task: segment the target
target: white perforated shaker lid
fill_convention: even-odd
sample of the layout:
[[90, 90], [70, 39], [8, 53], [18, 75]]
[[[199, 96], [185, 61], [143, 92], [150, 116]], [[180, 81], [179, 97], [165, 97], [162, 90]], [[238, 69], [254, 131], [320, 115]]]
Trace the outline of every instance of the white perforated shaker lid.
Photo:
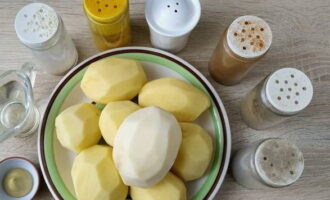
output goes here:
[[275, 138], [271, 138], [264, 141], [259, 145], [256, 151], [254, 159], [256, 170], [260, 178], [267, 184], [274, 187], [282, 187], [287, 186], [295, 182], [299, 179], [303, 172], [304, 166], [304, 161], [303, 154], [296, 145], [291, 143], [284, 139]]
[[155, 0], [148, 0], [146, 4], [145, 11], [146, 20], [151, 28], [159, 34], [171, 37], [175, 37], [184, 35], [190, 32], [197, 24], [200, 18], [201, 12], [201, 6], [199, 0], [161, 0], [163, 1]]
[[49, 6], [45, 4], [39, 3], [31, 3], [22, 8], [17, 14], [15, 20], [15, 27], [16, 33], [21, 42], [27, 46], [34, 48], [42, 47], [44, 45], [55, 35], [58, 29], [60, 23], [60, 19], [54, 9]]
[[312, 84], [310, 80], [306, 75], [306, 74], [299, 70], [294, 68], [283, 68], [276, 71], [269, 76], [266, 82], [264, 87], [266, 98], [271, 107], [272, 107], [281, 114], [288, 114], [288, 115], [297, 113], [307, 107], [310, 103], [312, 99], [313, 95], [313, 88]]
[[266, 53], [270, 47], [272, 42], [272, 32], [268, 24], [262, 19], [258, 17], [249, 15], [247, 16], [243, 16], [236, 18], [228, 28], [227, 33], [227, 42], [230, 49], [236, 54], [244, 58], [256, 58]]

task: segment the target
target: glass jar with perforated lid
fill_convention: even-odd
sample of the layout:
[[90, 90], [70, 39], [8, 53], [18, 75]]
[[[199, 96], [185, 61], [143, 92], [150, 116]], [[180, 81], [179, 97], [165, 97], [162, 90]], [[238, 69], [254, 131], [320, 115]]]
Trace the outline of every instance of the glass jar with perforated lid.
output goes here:
[[246, 95], [241, 104], [241, 115], [243, 119], [249, 127], [259, 130], [268, 128], [283, 121], [289, 117], [295, 115], [307, 107], [311, 102], [313, 95], [313, 87], [311, 81], [306, 75], [306, 74], [299, 70], [294, 68], [282, 68], [272, 73], [268, 76]]
[[131, 41], [131, 34], [129, 12], [129, 0], [84, 0], [83, 5], [84, 9], [88, 22], [96, 47], [101, 50], [105, 50], [109, 49], [123, 46], [127, 46]]
[[17, 14], [15, 20], [15, 28], [17, 36], [24, 45], [30, 49], [32, 53], [39, 63], [40, 68], [48, 73], [56, 75], [61, 75], [67, 71], [77, 63], [78, 58], [78, 54], [74, 44], [71, 38], [67, 33], [65, 29], [64, 24], [60, 16], [56, 13], [54, 9], [47, 5], [42, 3], [32, 3], [23, 7]]
[[275, 138], [268, 138], [270, 139], [260, 140], [238, 151], [233, 158], [232, 164], [231, 166], [233, 175], [236, 181], [243, 186], [252, 189], [261, 189], [269, 187], [276, 188], [288, 186], [296, 182], [302, 175], [304, 168], [304, 161], [303, 154], [296, 145], [285, 139]]
[[237, 84], [252, 70], [255, 63], [264, 57], [270, 48], [272, 41], [272, 32], [270, 27], [266, 21], [256, 16], [247, 15], [245, 16], [241, 16], [236, 19], [230, 24], [221, 37], [211, 57], [209, 64], [209, 71], [214, 80], [223, 85], [233, 85]]

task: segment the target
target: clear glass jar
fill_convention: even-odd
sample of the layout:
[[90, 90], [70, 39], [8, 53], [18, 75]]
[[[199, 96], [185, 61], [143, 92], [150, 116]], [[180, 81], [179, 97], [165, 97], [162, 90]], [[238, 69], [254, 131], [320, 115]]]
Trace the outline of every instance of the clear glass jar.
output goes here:
[[64, 24], [60, 16], [52, 8], [45, 4], [39, 3], [31, 3], [22, 8], [16, 15], [15, 24], [16, 33], [21, 42], [30, 49], [32, 53], [38, 62], [39, 68], [51, 74], [58, 75], [62, 75], [77, 63], [78, 59], [78, 53], [72, 40], [65, 30]]
[[261, 189], [269, 187], [277, 188], [278, 187], [284, 187], [294, 183], [299, 179], [302, 174], [304, 167], [304, 160], [302, 152], [298, 148], [297, 146], [283, 139], [275, 138], [269, 138], [271, 139], [261, 140], [256, 142], [238, 151], [235, 155], [232, 161], [232, 166], [231, 166], [233, 175], [237, 182], [243, 186], [252, 189]]
[[304, 73], [297, 69], [293, 68], [283, 68], [274, 72], [268, 76], [246, 95], [242, 101], [241, 106], [241, 114], [242, 118], [248, 126], [254, 129], [259, 130], [265, 129], [275, 125], [296, 114], [306, 108], [311, 102], [313, 95], [313, 87], [311, 81]]
[[209, 71], [214, 80], [224, 85], [233, 85], [239, 83], [244, 76], [252, 69], [252, 66], [266, 54], [272, 42], [272, 33], [268, 24], [260, 18], [255, 16], [241, 16], [235, 20], [226, 30], [218, 43], [216, 48], [214, 51], [209, 63]]
[[33, 133], [37, 128], [39, 124], [39, 112], [35, 105], [33, 95], [32, 87], [36, 74], [34, 70], [34, 65], [30, 63], [25, 63], [20, 70], [11, 70], [4, 73], [0, 75], [0, 142], [1, 142], [12, 136], [27, 136]]
[[115, 0], [111, 1], [105, 0], [84, 0], [84, 8], [86, 16], [87, 17], [89, 26], [93, 35], [94, 42], [98, 49], [103, 50], [129, 45], [131, 41], [131, 34], [129, 12], [129, 5], [128, 0]]

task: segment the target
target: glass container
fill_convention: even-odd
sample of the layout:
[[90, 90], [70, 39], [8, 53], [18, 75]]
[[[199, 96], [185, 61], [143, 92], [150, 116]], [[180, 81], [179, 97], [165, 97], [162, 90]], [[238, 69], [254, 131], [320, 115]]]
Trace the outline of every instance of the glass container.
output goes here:
[[39, 3], [31, 3], [22, 8], [16, 15], [15, 26], [16, 33], [21, 42], [30, 49], [32, 53], [38, 62], [40, 68], [48, 73], [56, 75], [62, 75], [77, 63], [78, 59], [78, 53], [72, 40], [65, 30], [64, 24], [60, 16], [56, 13], [54, 9], [45, 4]]
[[311, 102], [313, 95], [313, 87], [309, 78], [300, 70], [293, 68], [283, 68], [274, 72], [268, 76], [246, 95], [241, 104], [241, 115], [246, 124], [251, 128], [259, 130], [268, 128], [277, 124], [294, 115], [295, 115], [307, 107]]
[[33, 133], [37, 128], [39, 124], [39, 114], [38, 110], [35, 105], [33, 96], [32, 87], [35, 77], [36, 73], [33, 69], [34, 65], [30, 63], [25, 63], [20, 70], [11, 70], [4, 73], [0, 75], [0, 142], [5, 140], [12, 136], [16, 136], [23, 137], [27, 136]]
[[304, 160], [302, 152], [298, 148], [297, 146], [284, 139], [274, 138], [263, 140], [261, 140], [250, 145], [238, 151], [233, 158], [231, 169], [234, 177], [238, 183], [247, 188], [254, 189], [273, 188], [284, 187], [292, 184], [298, 180], [303, 173], [304, 165]]
[[129, 45], [131, 41], [131, 34], [129, 12], [129, 4], [128, 0], [84, 0], [83, 4], [88, 23], [93, 36], [94, 42], [98, 49], [103, 50]]
[[268, 51], [272, 42], [272, 32], [267, 22], [260, 18], [255, 16], [241, 16], [232, 22], [232, 23], [226, 30], [217, 45], [209, 62], [209, 71], [214, 80], [224, 85], [233, 85], [239, 83], [248, 72], [252, 69], [253, 65], [265, 55]]

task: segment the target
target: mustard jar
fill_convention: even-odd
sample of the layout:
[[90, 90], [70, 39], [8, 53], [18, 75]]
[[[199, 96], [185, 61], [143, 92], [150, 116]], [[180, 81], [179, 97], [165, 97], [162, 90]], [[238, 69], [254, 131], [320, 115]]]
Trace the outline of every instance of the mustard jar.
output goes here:
[[127, 46], [131, 41], [130, 21], [129, 16], [129, 4], [128, 0], [84, 0], [83, 5], [86, 16], [88, 20], [89, 26], [91, 30], [95, 44], [99, 50], [105, 50], [109, 49], [123, 46]]

